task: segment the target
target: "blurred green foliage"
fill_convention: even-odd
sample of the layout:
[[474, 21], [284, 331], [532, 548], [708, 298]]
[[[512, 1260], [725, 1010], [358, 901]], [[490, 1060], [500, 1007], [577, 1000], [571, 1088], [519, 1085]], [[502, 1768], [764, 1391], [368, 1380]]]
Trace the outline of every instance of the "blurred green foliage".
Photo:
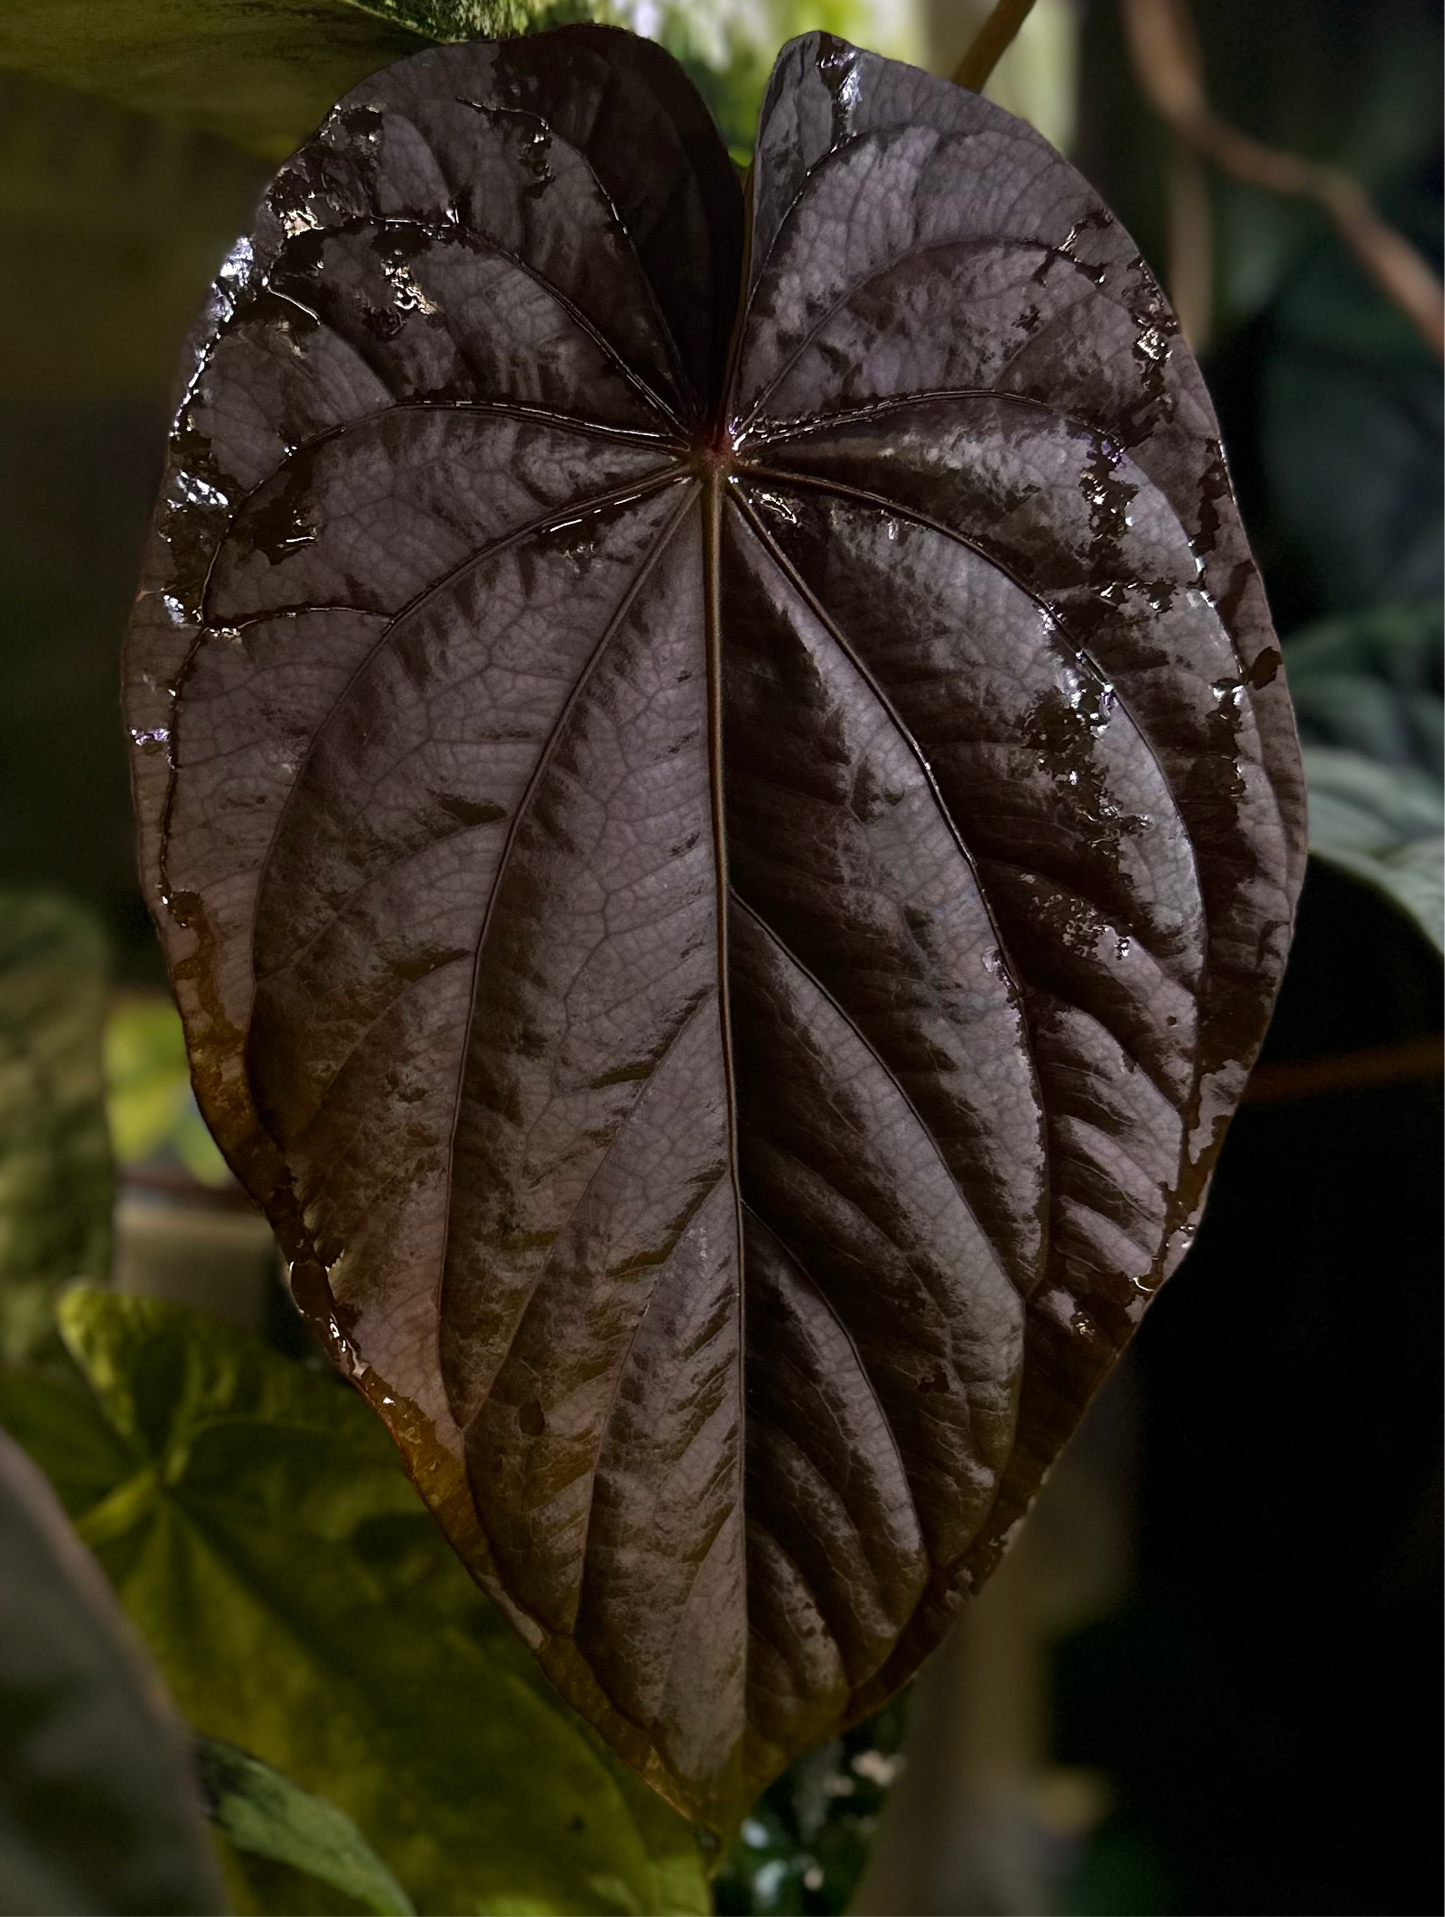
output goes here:
[[43, 1477], [12, 1442], [0, 1432], [0, 1719], [5, 1729], [0, 1770], [0, 1908], [9, 1913], [108, 1912], [117, 1917], [199, 1917], [224, 1908], [195, 1793], [188, 1796], [183, 1735], [161, 1699], [97, 1567], [80, 1545]]
[[218, 1187], [232, 1183], [230, 1174], [200, 1114], [192, 1092], [183, 1029], [172, 1001], [161, 995], [128, 994], [113, 1002], [104, 1025], [104, 1050], [107, 1116], [116, 1157], [126, 1167], [156, 1158], [174, 1158], [189, 1176], [204, 1185]]
[[112, 1171], [103, 1100], [101, 1037], [107, 964], [103, 936], [89, 912], [54, 895], [0, 892], [0, 1363], [43, 1360], [57, 1348], [52, 1307], [61, 1287], [79, 1277], [104, 1278], [109, 1268]]
[[[1280, 549], [1275, 564], [1305, 574], [1311, 596], [1322, 611], [1362, 610], [1439, 594], [1441, 587], [1441, 524], [1445, 503], [1440, 454], [1445, 407], [1439, 367], [1406, 319], [1389, 304], [1337, 242], [1329, 238], [1304, 257], [1268, 311], [1268, 348], [1260, 364], [1260, 431], [1263, 474]], [[1415, 240], [1438, 251], [1439, 200], [1405, 190], [1394, 197]]]
[[[8, 0], [0, 20], [0, 65], [58, 85], [93, 93], [120, 105], [222, 135], [274, 162], [284, 157], [342, 94], [370, 72], [421, 48], [427, 37], [403, 23], [404, 8], [365, 9], [345, 0], [191, 0], [129, 0], [128, 4], [96, 4], [94, 0]], [[493, 12], [510, 31], [525, 9], [502, 0]]]
[[[709, 1906], [689, 1834], [573, 1720], [441, 1544], [371, 1416], [331, 1379], [157, 1304], [82, 1295], [64, 1307], [72, 1347], [90, 1383], [16, 1366], [54, 1353], [57, 1287], [107, 1269], [111, 1179], [100, 1071], [106, 939], [126, 985], [160, 976], [133, 875], [115, 663], [160, 460], [172, 374], [190, 318], [269, 170], [348, 84], [427, 38], [601, 16], [648, 27], [687, 65], [742, 163], [775, 45], [812, 26], [876, 43], [885, 10], [860, 0], [731, 4], [492, 0], [9, 0], [0, 15], [0, 245], [23, 269], [0, 321], [0, 885], [65, 888], [67, 899], [0, 899], [0, 1409], [63, 1490], [193, 1723], [252, 1752], [351, 1817], [423, 1908], [701, 1911]], [[1064, 1894], [1075, 1911], [1430, 1910], [1438, 1890], [1408, 1832], [1437, 1813], [1434, 1759], [1411, 1760], [1438, 1645], [1428, 1570], [1438, 1368], [1439, 1089], [1408, 1082], [1242, 1112], [1194, 1254], [1152, 1312], [1137, 1353], [1149, 1415], [1139, 1589], [1127, 1608], [1061, 1647], [1058, 1755], [1109, 1778], [1117, 1799]], [[1214, 178], [1215, 342], [1205, 367], [1280, 629], [1310, 760], [1315, 861], [1268, 1060], [1314, 1062], [1439, 1031], [1442, 503], [1440, 370], [1310, 206]], [[1195, 8], [1212, 100], [1225, 117], [1272, 144], [1348, 166], [1427, 252], [1440, 252], [1441, 13], [1425, 0], [1212, 0]], [[856, 1883], [902, 1733], [896, 1711], [803, 1761], [756, 1806], [717, 1879], [721, 1911], [842, 1911]], [[1112, 0], [1085, 9], [1077, 158], [1166, 275], [1165, 142], [1132, 77]], [[191, 1100], [177, 1022], [168, 1002], [131, 995], [113, 1005], [104, 1036], [111, 1126], [122, 1162], [161, 1156], [206, 1183], [226, 1178]], [[240, 1909], [355, 1909], [286, 1862], [285, 1837], [227, 1862]], [[324, 1801], [291, 1859], [339, 1838]]]
[[[692, 1831], [613, 1757], [553, 1693], [515, 1632], [473, 1584], [412, 1489], [391, 1442], [367, 1406], [332, 1373], [309, 1371], [209, 1319], [157, 1301], [84, 1288], [68, 1291], [58, 1309], [65, 1342], [93, 1395], [26, 1373], [0, 1374], [0, 1420], [40, 1464], [111, 1580], [188, 1723], [254, 1754], [350, 1816], [419, 1908], [444, 1913], [691, 1913], [710, 1907]], [[237, 1911], [345, 1911], [353, 1906], [321, 1884], [247, 1852], [227, 1857], [227, 1889]]]
[[362, 1837], [353, 1821], [328, 1801], [302, 1789], [275, 1768], [222, 1740], [200, 1736], [194, 1740], [195, 1761], [201, 1790], [219, 1833], [236, 1849], [318, 1878], [379, 1917], [414, 1917], [414, 1905]]
[[906, 1692], [873, 1717], [808, 1754], [773, 1784], [751, 1811], [725, 1858], [714, 1885], [715, 1906], [721, 1917], [795, 1913], [811, 1917], [835, 1917], [847, 1908], [866, 1866], [869, 1848], [891, 1786], [906, 1760], [900, 1755], [907, 1714]]
[[[1190, 9], [1201, 52], [1209, 101], [1218, 115], [1269, 146], [1343, 166], [1376, 195], [1393, 193], [1438, 157], [1442, 130], [1442, 22], [1439, 8], [1423, 0], [1277, 0], [1265, 9], [1248, 0], [1201, 0]], [[1075, 159], [1130, 230], [1161, 277], [1167, 276], [1167, 135], [1141, 93], [1129, 58], [1119, 5], [1099, 0], [1084, 9], [1079, 135]], [[1209, 193], [1214, 215], [1215, 295], [1212, 335], [1217, 351], [1273, 304], [1304, 260], [1325, 245], [1334, 252], [1326, 214], [1312, 202], [1291, 199], [1210, 174]]]

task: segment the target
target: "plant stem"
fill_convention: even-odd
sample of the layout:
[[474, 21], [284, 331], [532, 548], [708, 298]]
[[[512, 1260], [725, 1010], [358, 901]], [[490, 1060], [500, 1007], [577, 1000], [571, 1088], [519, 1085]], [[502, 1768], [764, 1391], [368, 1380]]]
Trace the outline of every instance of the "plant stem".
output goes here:
[[1437, 1034], [1356, 1051], [1296, 1060], [1280, 1061], [1257, 1068], [1251, 1077], [1243, 1099], [1246, 1104], [1284, 1103], [1329, 1095], [1338, 1092], [1410, 1082], [1438, 1080], [1445, 1069], [1445, 1041]]
[[1013, 41], [1032, 8], [1035, 0], [997, 0], [992, 12], [976, 36], [953, 74], [953, 83], [980, 93], [991, 76], [999, 60]]
[[1284, 196], [1312, 199], [1328, 213], [1339, 235], [1383, 293], [1407, 318], [1436, 357], [1445, 359], [1445, 291], [1427, 260], [1407, 239], [1379, 217], [1361, 185], [1342, 169], [1270, 147], [1218, 118], [1208, 103], [1198, 42], [1186, 0], [1120, 0], [1136, 77], [1155, 109], [1181, 139], [1236, 181]]

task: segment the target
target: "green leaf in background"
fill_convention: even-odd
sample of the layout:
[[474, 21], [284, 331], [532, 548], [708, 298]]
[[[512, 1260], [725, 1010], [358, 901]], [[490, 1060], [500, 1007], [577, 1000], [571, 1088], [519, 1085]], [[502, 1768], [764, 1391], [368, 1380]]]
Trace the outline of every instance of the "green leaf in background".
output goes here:
[[323, 1879], [380, 1917], [412, 1917], [414, 1906], [362, 1837], [352, 1821], [327, 1801], [301, 1788], [272, 1767], [220, 1739], [196, 1738], [194, 1755], [202, 1792], [215, 1825], [233, 1846]]
[[1438, 778], [1409, 767], [1383, 765], [1352, 751], [1315, 745], [1304, 750], [1309, 792], [1311, 853], [1373, 888], [1408, 915], [1437, 950], [1445, 953], [1445, 807]]
[[432, 42], [501, 37], [586, 19], [627, 26], [668, 46], [700, 85], [730, 144], [747, 148], [776, 47], [794, 34], [815, 28], [836, 32], [898, 57], [914, 55], [911, 12], [874, 0], [622, 0], [5, 0], [0, 13], [0, 66], [228, 139], [269, 160], [281, 159], [318, 125], [337, 98], [368, 74]]
[[1311, 852], [1385, 896], [1415, 922], [1438, 951], [1444, 947], [1445, 806], [1440, 779], [1445, 768], [1445, 689], [1442, 685], [1445, 608], [1437, 597], [1320, 622], [1286, 641], [1287, 670], [1302, 735], [1309, 786]]
[[[47, 1470], [151, 1649], [184, 1717], [199, 1731], [252, 1752], [347, 1814], [421, 1910], [439, 1913], [706, 1912], [710, 1905], [690, 1828], [607, 1755], [535, 1672], [525, 1649], [460, 1567], [408, 1482], [388, 1440], [364, 1402], [328, 1373], [311, 1373], [216, 1323], [154, 1300], [76, 1289], [62, 1298], [59, 1316], [68, 1347], [97, 1395], [86, 1419], [50, 1406], [45, 1380], [0, 1378], [0, 1416]], [[355, 1908], [313, 1881], [237, 1854], [228, 1861], [228, 1885], [238, 1909], [297, 1913]]]
[[[1312, 573], [1320, 606], [1343, 610], [1434, 596], [1443, 591], [1441, 521], [1445, 513], [1442, 454], [1445, 420], [1439, 366], [1407, 321], [1367, 280], [1355, 261], [1334, 241], [1321, 246], [1291, 281], [1273, 311], [1271, 349], [1263, 371], [1261, 429], [1265, 472], [1281, 525]], [[1439, 216], [1423, 200], [1404, 226], [1416, 243], [1428, 249]]]
[[100, 930], [84, 910], [47, 894], [0, 893], [0, 1362], [40, 1359], [55, 1347], [52, 1303], [60, 1287], [80, 1276], [103, 1280], [109, 1268], [112, 1170], [106, 1130], [101, 1069], [101, 1037], [107, 958]]
[[0, 13], [0, 66], [222, 136], [272, 161], [282, 158], [319, 124], [336, 100], [369, 73], [417, 51], [429, 41], [508, 36], [572, 16], [573, 6], [517, 0], [143, 0], [5, 0]]
[[418, 50], [425, 38], [396, 18], [386, 19], [347, 0], [116, 0], [6, 0], [0, 15], [0, 65], [52, 83], [95, 93], [117, 103], [224, 136], [271, 160], [282, 158], [322, 119], [336, 99], [369, 72]]
[[0, 1912], [7, 1917], [95, 1917], [96, 1912], [197, 1917], [224, 1908], [179, 1725], [174, 1723], [99, 1571], [77, 1540], [45, 1480], [13, 1444], [0, 1433]]
[[231, 1176], [197, 1108], [192, 1090], [183, 1030], [174, 1005], [168, 996], [135, 994], [115, 1003], [105, 1023], [104, 1050], [107, 1108], [115, 1156], [120, 1166], [132, 1166], [164, 1152], [172, 1153], [196, 1181], [216, 1188], [232, 1184]]
[[1304, 743], [1349, 747], [1384, 764], [1412, 766], [1440, 777], [1445, 771], [1445, 604], [1439, 598], [1382, 606], [1366, 613], [1320, 622], [1292, 635], [1285, 645], [1290, 688]]

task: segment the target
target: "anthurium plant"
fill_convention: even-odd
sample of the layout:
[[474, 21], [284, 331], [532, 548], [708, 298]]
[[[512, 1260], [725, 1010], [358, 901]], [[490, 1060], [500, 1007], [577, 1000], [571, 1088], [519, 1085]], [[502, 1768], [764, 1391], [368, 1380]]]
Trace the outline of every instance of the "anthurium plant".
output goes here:
[[[1281, 660], [1199, 369], [1136, 242], [1058, 150], [978, 93], [819, 32], [791, 39], [774, 64], [745, 172], [677, 58], [604, 24], [428, 45], [431, 5], [202, 7], [206, 46], [254, 63], [261, 91], [217, 90], [217, 58], [117, 60], [26, 0], [7, 29], [70, 81], [221, 129], [271, 166], [316, 112], [221, 269], [188, 344], [124, 675], [143, 885], [180, 1009], [199, 1111], [281, 1245], [293, 1300], [336, 1372], [170, 1306], [36, 1276], [0, 1376], [0, 1423], [32, 1454], [154, 1655], [172, 1702], [144, 1693], [130, 1642], [103, 1771], [135, 1869], [183, 1912], [325, 1917], [360, 1904], [393, 1917], [704, 1917], [710, 1875], [759, 1795], [801, 1759], [883, 1712], [992, 1572], [1085, 1409], [1189, 1244], [1283, 977], [1305, 857], [1303, 774]], [[4, 1450], [8, 1529], [84, 1609], [95, 1568]], [[66, 1039], [76, 1076], [49, 1103], [85, 1142], [106, 1244], [99, 1013]], [[1339, 857], [1347, 871], [1381, 863], [1344, 767]], [[34, 1036], [0, 1007], [0, 1068], [38, 1084]], [[57, 1869], [51, 1832], [22, 1818], [14, 1841], [37, 1885]], [[126, 1778], [125, 1742], [148, 1728], [165, 1760]], [[196, 1825], [205, 1811], [225, 1839], [223, 1893]]]
[[814, 33], [779, 54], [743, 183], [684, 73], [660, 48], [613, 29], [424, 50], [351, 90], [274, 178], [194, 332], [125, 673], [145, 885], [182, 1011], [200, 1105], [232, 1169], [274, 1223], [301, 1311], [388, 1428], [449, 1541], [570, 1703], [653, 1789], [703, 1828], [723, 1834], [789, 1760], [887, 1701], [987, 1576], [1096, 1389], [1186, 1247], [1281, 978], [1305, 853], [1302, 772], [1279, 656], [1202, 379], [1135, 244], [1082, 178], [1030, 128], [967, 90]]

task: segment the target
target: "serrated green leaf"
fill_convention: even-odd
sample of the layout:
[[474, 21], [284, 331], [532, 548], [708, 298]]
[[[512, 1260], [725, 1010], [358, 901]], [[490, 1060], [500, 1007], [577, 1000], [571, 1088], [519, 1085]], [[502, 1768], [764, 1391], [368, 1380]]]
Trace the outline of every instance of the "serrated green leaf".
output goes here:
[[[61, 1301], [61, 1323], [72, 1354], [93, 1387], [118, 1460], [103, 1491], [95, 1482], [96, 1445], [76, 1456], [56, 1443], [57, 1417], [41, 1415], [42, 1383], [0, 1380], [0, 1413], [55, 1478], [193, 1727], [254, 1753], [350, 1816], [420, 1909], [442, 1913], [705, 1912], [709, 1902], [690, 1829], [617, 1764], [535, 1673], [525, 1650], [455, 1560], [403, 1474], [392, 1447], [361, 1399], [329, 1375], [306, 1371], [218, 1324], [156, 1301], [76, 1289]], [[239, 1909], [297, 1911], [308, 1880], [289, 1877], [285, 1906], [266, 1900], [275, 1883], [239, 1859], [228, 1880]], [[350, 1908], [318, 1884], [311, 1910]]]
[[12, 1363], [39, 1358], [55, 1345], [51, 1308], [59, 1288], [79, 1276], [102, 1279], [109, 1268], [112, 1174], [104, 1111], [100, 1047], [106, 972], [105, 946], [99, 928], [82, 909], [47, 894], [0, 893], [0, 1361]]
[[66, 1913], [172, 1913], [187, 1917], [224, 1907], [178, 1727], [164, 1704], [98, 1571], [76, 1540], [48, 1485], [15, 1445], [0, 1433], [0, 1911], [44, 1917]]
[[203, 1792], [216, 1826], [233, 1846], [321, 1878], [381, 1917], [412, 1917], [414, 1906], [365, 1841], [352, 1820], [323, 1798], [302, 1789], [273, 1767], [220, 1740], [202, 1737], [195, 1740], [195, 1758]]

